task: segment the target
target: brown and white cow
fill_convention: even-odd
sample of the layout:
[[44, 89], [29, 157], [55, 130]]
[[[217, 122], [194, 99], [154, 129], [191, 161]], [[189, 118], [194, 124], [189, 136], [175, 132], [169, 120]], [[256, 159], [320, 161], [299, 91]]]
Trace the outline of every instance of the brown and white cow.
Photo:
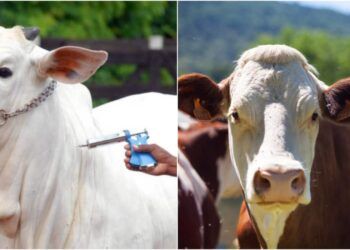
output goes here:
[[347, 166], [349, 161], [347, 152], [350, 140], [350, 129], [330, 123], [345, 123], [350, 115], [350, 79], [344, 79], [328, 87], [316, 77], [316, 71], [299, 51], [284, 45], [264, 45], [246, 51], [238, 61], [236, 68], [230, 76], [218, 84], [206, 76], [199, 74], [188, 74], [179, 78], [179, 88], [188, 100], [184, 108], [201, 119], [219, 116], [227, 116], [229, 125], [229, 137], [231, 157], [245, 194], [245, 200], [263, 241], [262, 245], [269, 248], [286, 247], [350, 247], [350, 237], [346, 237], [346, 230], [350, 225], [350, 216], [347, 209], [350, 196], [346, 191], [350, 188], [350, 177]]
[[233, 198], [241, 195], [241, 187], [237, 177], [232, 167], [232, 164], [229, 153], [228, 140], [228, 130], [227, 123], [220, 121], [199, 121], [186, 117], [186, 115], [180, 111], [179, 112], [178, 146], [186, 156], [194, 168], [205, 183], [215, 200], [217, 201], [221, 198]]

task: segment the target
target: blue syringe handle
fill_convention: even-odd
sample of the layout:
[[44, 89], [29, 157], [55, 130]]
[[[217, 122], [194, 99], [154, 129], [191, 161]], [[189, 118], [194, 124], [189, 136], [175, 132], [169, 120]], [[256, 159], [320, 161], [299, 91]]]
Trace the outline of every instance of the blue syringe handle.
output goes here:
[[124, 130], [125, 136], [126, 136], [126, 140], [128, 143], [131, 149], [131, 157], [129, 162], [131, 166], [138, 168], [139, 167], [152, 167], [156, 166], [157, 162], [153, 156], [150, 153], [146, 152], [138, 152], [134, 151], [133, 146], [145, 145], [146, 144], [149, 137], [147, 131], [143, 133], [133, 136], [131, 136], [129, 131], [128, 130]]

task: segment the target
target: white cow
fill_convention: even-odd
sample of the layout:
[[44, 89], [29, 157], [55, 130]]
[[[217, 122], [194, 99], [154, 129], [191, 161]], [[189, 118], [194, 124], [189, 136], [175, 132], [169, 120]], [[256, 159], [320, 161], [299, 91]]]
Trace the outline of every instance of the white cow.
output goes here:
[[[177, 246], [177, 200], [176, 179], [168, 177], [154, 177], [126, 170], [123, 163], [124, 151], [119, 147], [117, 152], [113, 146], [106, 146], [93, 149], [79, 148], [89, 138], [98, 137], [106, 133], [98, 128], [97, 121], [93, 118], [90, 93], [83, 85], [66, 83], [77, 83], [88, 79], [107, 58], [106, 52], [88, 50], [76, 47], [63, 47], [49, 52], [26, 40], [20, 28], [5, 29], [0, 27], [0, 120], [0, 202], [0, 247], [5, 248], [173, 248]], [[132, 113], [117, 114], [114, 109], [105, 114], [123, 122], [123, 128], [130, 128], [134, 121], [126, 122]], [[43, 102], [37, 107], [28, 108], [22, 112], [18, 112], [42, 92], [46, 93], [33, 103]], [[176, 114], [176, 107], [166, 103], [167, 98], [163, 98], [164, 102], [160, 105], [168, 106], [167, 112]], [[149, 127], [151, 138], [157, 138], [158, 132]], [[140, 120], [137, 128], [144, 127], [145, 121]], [[14, 117], [9, 117], [13, 112], [21, 113]], [[162, 143], [169, 135], [163, 134]], [[140, 106], [140, 112], [149, 112]], [[58, 81], [55, 90], [53, 80]], [[110, 119], [106, 119], [102, 122], [108, 123]], [[129, 108], [136, 103], [130, 103]], [[162, 126], [167, 127], [166, 121]]]

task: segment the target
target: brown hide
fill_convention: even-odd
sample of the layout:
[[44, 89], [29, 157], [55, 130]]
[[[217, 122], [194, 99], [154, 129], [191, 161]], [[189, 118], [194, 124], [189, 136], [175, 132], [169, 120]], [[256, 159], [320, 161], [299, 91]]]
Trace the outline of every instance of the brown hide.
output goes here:
[[[278, 245], [279, 248], [350, 248], [350, 180], [350, 127], [340, 126], [325, 120], [320, 120], [320, 128], [318, 137], [316, 143], [315, 155], [311, 173], [311, 184], [312, 200], [310, 204], [306, 206], [301, 205], [291, 214], [286, 223], [286, 227]], [[248, 216], [247, 211], [241, 211], [237, 231], [237, 236], [241, 248], [259, 248], [256, 235], [250, 224], [246, 221]], [[247, 238], [252, 240], [247, 242]]]
[[179, 177], [178, 190], [179, 194], [178, 195], [179, 204], [178, 208], [179, 214], [178, 213], [179, 229], [179, 236], [178, 234], [179, 247], [180, 249], [189, 248], [201, 248], [203, 239], [199, 230], [201, 226], [201, 220], [200, 215], [196, 207], [195, 198], [191, 192], [186, 192], [183, 188], [182, 183]]
[[[205, 248], [212, 249], [216, 247], [219, 238], [220, 226], [220, 219], [216, 209], [215, 203], [211, 195], [207, 189], [204, 197], [198, 197], [194, 190], [185, 189], [183, 183], [182, 175], [180, 173], [178, 179], [179, 183], [178, 187], [179, 197], [179, 205], [178, 209], [179, 213], [178, 218], [179, 223], [178, 228], [179, 232], [178, 237], [179, 248], [182, 249], [188, 248], [195, 249]], [[186, 164], [189, 162], [181, 160], [181, 156], [179, 156], [179, 168], [182, 168], [181, 164]], [[200, 185], [196, 181], [196, 179], [190, 178], [192, 186]], [[202, 201], [199, 208], [196, 204], [200, 201]], [[192, 166], [187, 166], [186, 170], [192, 168]], [[185, 170], [183, 173], [188, 174]]]

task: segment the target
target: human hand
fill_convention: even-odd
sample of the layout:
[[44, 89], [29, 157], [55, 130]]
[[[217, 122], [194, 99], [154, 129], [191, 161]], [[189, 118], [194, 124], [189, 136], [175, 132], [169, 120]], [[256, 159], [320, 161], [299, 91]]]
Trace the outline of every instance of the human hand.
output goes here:
[[155, 158], [158, 163], [155, 167], [139, 168], [132, 167], [129, 162], [131, 156], [131, 152], [129, 144], [128, 144], [124, 146], [125, 150], [126, 150], [125, 155], [126, 158], [124, 160], [126, 166], [129, 170], [138, 171], [146, 173], [153, 175], [167, 175], [176, 176], [177, 172], [177, 162], [176, 157], [173, 156], [167, 151], [156, 144], [149, 144], [134, 146], [134, 151], [139, 152], [147, 152], [151, 154]]

